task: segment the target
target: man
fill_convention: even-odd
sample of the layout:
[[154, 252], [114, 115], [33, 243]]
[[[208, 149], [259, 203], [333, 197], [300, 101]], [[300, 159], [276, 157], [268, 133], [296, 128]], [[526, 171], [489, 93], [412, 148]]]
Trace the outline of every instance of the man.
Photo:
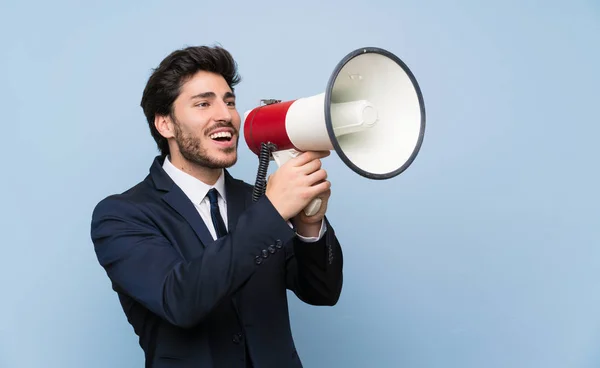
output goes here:
[[[124, 193], [104, 198], [94, 209], [91, 227], [91, 235], [99, 262], [106, 272], [145, 353], [146, 367], [254, 367], [259, 368], [302, 367], [291, 333], [286, 290], [292, 290], [298, 298], [311, 305], [336, 305], [342, 286], [342, 251], [331, 225], [325, 217], [330, 191], [330, 184], [320, 162], [329, 152], [306, 152], [282, 165], [269, 179], [265, 195], [256, 202], [252, 201], [252, 186], [233, 178], [226, 169], [236, 162], [241, 120], [235, 106], [234, 86], [240, 81], [234, 60], [227, 51], [219, 47], [190, 47], [174, 52], [164, 59], [148, 80], [141, 102], [152, 134], [161, 154], [154, 159], [148, 177]], [[317, 196], [324, 202], [318, 214], [307, 218], [302, 210]]]

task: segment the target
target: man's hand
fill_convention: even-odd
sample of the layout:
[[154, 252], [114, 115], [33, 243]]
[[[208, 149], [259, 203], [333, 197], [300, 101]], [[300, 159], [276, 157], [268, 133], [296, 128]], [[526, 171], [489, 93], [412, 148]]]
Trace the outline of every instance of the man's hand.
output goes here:
[[[312, 218], [323, 217], [324, 211], [329, 195], [330, 183], [326, 180], [327, 174], [325, 170], [321, 168], [321, 158], [329, 156], [330, 151], [323, 151], [321, 152], [305, 152], [296, 157], [291, 159], [281, 166], [274, 174], [269, 177], [266, 190], [266, 195], [284, 220], [288, 221], [297, 215], [304, 216], [300, 213], [315, 197], [321, 197], [323, 201], [322, 206], [318, 213], [307, 220], [309, 224], [316, 222], [316, 226], [320, 226], [320, 222]], [[305, 219], [297, 219], [300, 223], [304, 223]]]
[[321, 206], [318, 212], [312, 216], [306, 216], [303, 210], [293, 217], [292, 221], [296, 228], [296, 232], [300, 235], [306, 237], [318, 237], [321, 229], [323, 219], [327, 210], [327, 205], [331, 194], [331, 190], [330, 189], [318, 196], [321, 200]]

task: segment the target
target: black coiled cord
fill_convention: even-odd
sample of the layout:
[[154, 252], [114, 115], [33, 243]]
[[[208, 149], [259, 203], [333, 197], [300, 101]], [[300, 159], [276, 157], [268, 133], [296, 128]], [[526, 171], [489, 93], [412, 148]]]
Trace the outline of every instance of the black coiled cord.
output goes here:
[[257, 173], [255, 185], [253, 190], [253, 194], [252, 198], [255, 203], [259, 198], [265, 194], [266, 190], [268, 166], [269, 164], [271, 153], [275, 148], [274, 144], [262, 142], [259, 154], [259, 165]]

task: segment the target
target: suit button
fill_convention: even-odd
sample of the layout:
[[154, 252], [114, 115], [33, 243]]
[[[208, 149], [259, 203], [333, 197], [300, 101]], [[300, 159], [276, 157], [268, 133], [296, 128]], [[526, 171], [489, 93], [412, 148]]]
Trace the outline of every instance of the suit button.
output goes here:
[[268, 251], [272, 254], [273, 254], [277, 251], [276, 250], [271, 244], [268, 248]]
[[257, 256], [255, 258], [255, 263], [258, 265], [260, 265], [262, 262], [263, 261], [261, 257]]
[[267, 258], [269, 255], [269, 253], [267, 252], [268, 251], [263, 249], [261, 253], [262, 253], [262, 257], [265, 258]]
[[279, 239], [277, 239], [275, 243], [275, 247], [279, 249], [283, 248], [282, 247], [282, 241]]
[[243, 337], [241, 333], [238, 333], [233, 335], [233, 339], [232, 340], [234, 344], [239, 344], [241, 342], [242, 338]]

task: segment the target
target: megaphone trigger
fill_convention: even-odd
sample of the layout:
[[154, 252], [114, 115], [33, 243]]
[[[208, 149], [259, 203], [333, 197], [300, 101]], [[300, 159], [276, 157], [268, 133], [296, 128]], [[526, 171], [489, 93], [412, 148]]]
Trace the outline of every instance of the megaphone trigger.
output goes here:
[[296, 157], [302, 153], [294, 149], [286, 149], [288, 150], [283, 150], [271, 152], [274, 159], [279, 167], [281, 166], [291, 159]]

